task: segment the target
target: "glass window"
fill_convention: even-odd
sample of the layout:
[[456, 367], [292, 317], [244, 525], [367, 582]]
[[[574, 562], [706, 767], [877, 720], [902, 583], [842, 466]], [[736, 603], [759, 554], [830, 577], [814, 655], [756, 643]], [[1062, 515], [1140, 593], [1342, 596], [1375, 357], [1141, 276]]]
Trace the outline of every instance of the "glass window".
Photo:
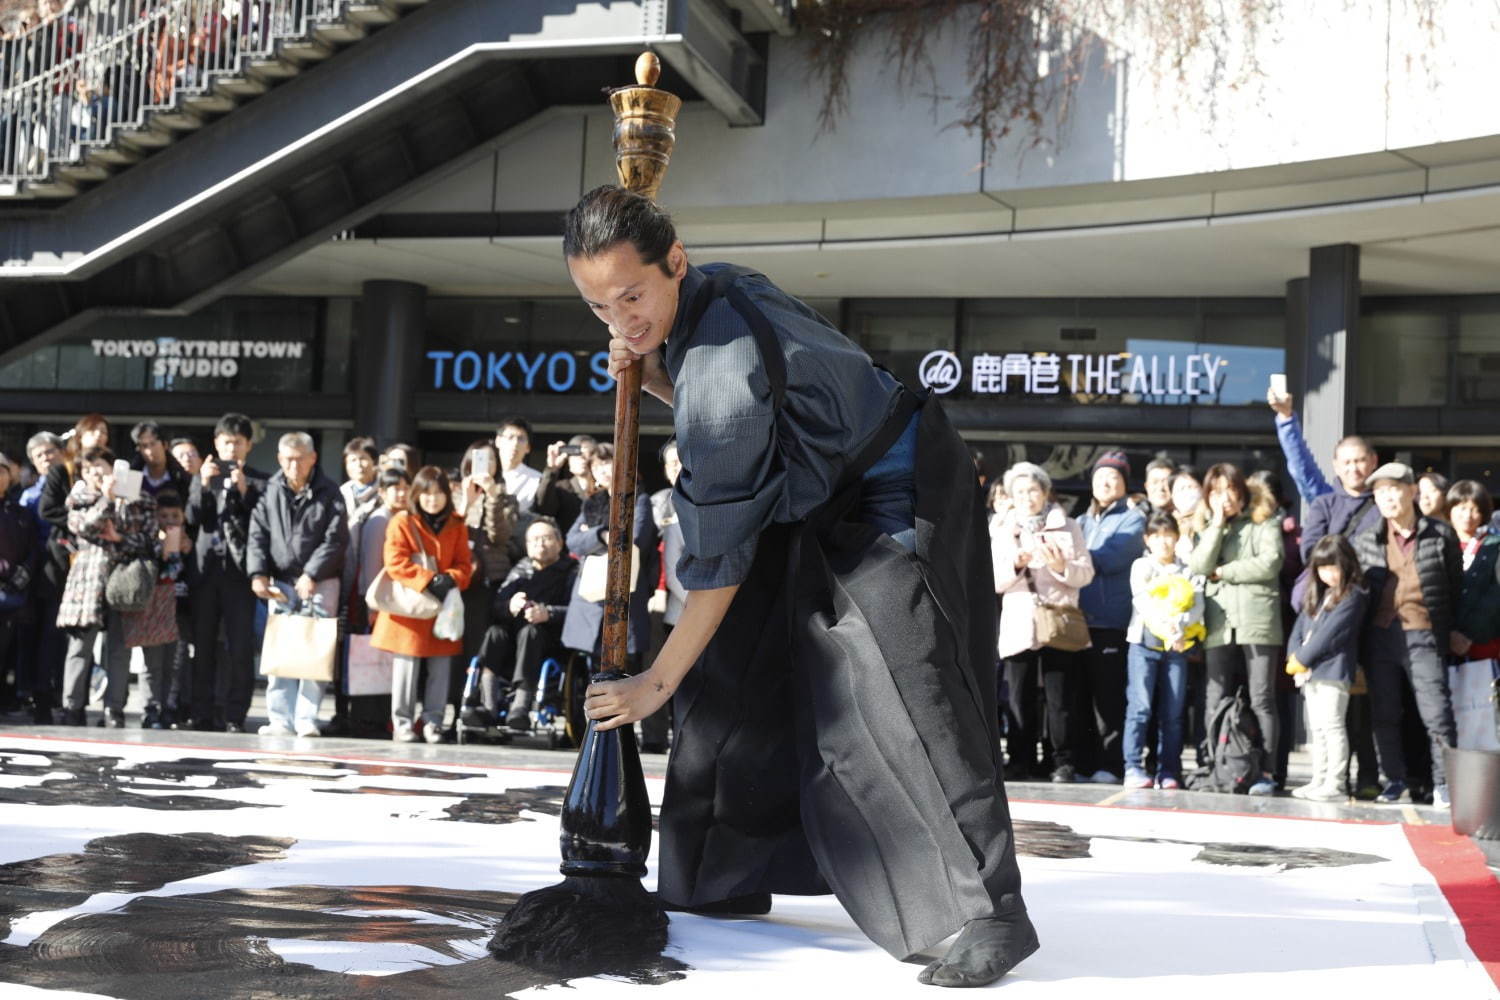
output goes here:
[[1447, 315], [1437, 311], [1373, 312], [1362, 317], [1359, 335], [1359, 399], [1362, 405], [1384, 407], [1444, 405], [1448, 398], [1447, 386], [1448, 378]]
[[1472, 479], [1486, 486], [1493, 496], [1500, 495], [1500, 448], [1459, 448], [1452, 451], [1453, 480]]
[[299, 299], [225, 300], [187, 317], [126, 316], [97, 319], [81, 332], [0, 368], [0, 388], [120, 391], [219, 392], [308, 392], [316, 389], [318, 302]]
[[534, 393], [590, 394], [611, 391], [614, 382], [606, 374], [608, 331], [579, 299], [428, 299], [426, 317], [424, 390], [527, 394]]
[[954, 391], [971, 398], [1004, 397], [1046, 404], [1070, 403], [1243, 405], [1263, 401], [1269, 374], [1284, 370], [1284, 320], [1274, 302], [1244, 313], [1213, 311], [1201, 316], [1199, 310], [1216, 304], [1191, 300], [1116, 300], [1038, 301], [976, 301], [967, 307], [963, 336], [964, 376]]
[[864, 349], [878, 362], [886, 366], [908, 385], [919, 386], [919, 367], [932, 351], [953, 351], [955, 335], [955, 301], [950, 299], [891, 299], [887, 300], [858, 300], [851, 303], [849, 329], [844, 332]]
[[1458, 403], [1489, 404], [1500, 402], [1500, 311], [1461, 313], [1458, 319], [1458, 337], [1456, 369]]

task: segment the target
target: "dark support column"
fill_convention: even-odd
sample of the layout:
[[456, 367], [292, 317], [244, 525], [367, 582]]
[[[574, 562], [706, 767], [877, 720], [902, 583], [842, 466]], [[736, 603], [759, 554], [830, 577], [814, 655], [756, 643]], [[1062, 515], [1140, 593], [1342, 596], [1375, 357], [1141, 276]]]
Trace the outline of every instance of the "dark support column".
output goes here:
[[400, 441], [415, 444], [416, 428], [415, 399], [422, 367], [421, 347], [425, 328], [425, 286], [409, 282], [381, 280], [363, 283], [359, 333], [353, 345], [355, 358], [354, 385], [355, 434], [373, 436], [381, 448]]
[[1289, 389], [1294, 393], [1307, 444], [1331, 482], [1332, 478], [1332, 456], [1337, 440], [1354, 431], [1355, 397], [1359, 309], [1359, 247], [1350, 243], [1312, 248], [1309, 257], [1309, 277], [1288, 282], [1288, 320], [1287, 361]]

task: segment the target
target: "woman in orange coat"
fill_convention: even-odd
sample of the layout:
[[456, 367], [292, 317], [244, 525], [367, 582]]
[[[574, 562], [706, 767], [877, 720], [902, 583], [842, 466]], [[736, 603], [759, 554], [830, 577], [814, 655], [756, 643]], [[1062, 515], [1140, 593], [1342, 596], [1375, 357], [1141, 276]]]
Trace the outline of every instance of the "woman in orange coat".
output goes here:
[[[393, 581], [441, 600], [451, 591], [467, 589], [474, 573], [466, 523], [454, 512], [450, 483], [443, 470], [428, 465], [419, 471], [411, 484], [409, 509], [393, 516], [388, 524], [384, 547], [384, 568]], [[442, 723], [452, 672], [453, 658], [462, 653], [462, 640], [442, 640], [434, 635], [435, 620], [380, 613], [373, 628], [371, 646], [393, 653], [392, 704], [394, 740], [413, 743], [418, 737], [414, 727], [417, 678], [424, 660], [427, 668], [427, 681], [422, 702], [425, 739], [431, 744], [442, 741]]]

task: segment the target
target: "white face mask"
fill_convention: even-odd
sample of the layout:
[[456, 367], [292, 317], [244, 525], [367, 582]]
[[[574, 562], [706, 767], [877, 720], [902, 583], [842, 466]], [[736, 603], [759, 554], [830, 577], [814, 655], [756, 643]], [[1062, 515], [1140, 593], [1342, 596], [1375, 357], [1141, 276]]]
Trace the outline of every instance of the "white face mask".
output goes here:
[[1201, 490], [1195, 486], [1183, 485], [1173, 489], [1172, 494], [1172, 501], [1174, 509], [1179, 513], [1185, 514], [1193, 511], [1201, 501], [1202, 495]]

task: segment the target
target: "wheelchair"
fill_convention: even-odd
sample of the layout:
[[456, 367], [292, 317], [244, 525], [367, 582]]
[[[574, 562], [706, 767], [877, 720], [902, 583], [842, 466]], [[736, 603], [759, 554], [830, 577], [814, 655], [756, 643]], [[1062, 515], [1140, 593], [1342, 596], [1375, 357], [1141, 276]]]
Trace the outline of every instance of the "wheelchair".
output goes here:
[[[562, 657], [549, 656], [542, 663], [528, 730], [515, 730], [508, 725], [508, 708], [514, 691], [511, 684], [505, 684], [497, 696], [500, 706], [493, 719], [486, 719], [483, 728], [463, 722], [461, 709], [457, 733], [457, 743], [478, 742], [502, 745], [512, 744], [516, 737], [539, 736], [546, 738], [549, 749], [564, 749], [580, 746], [587, 727], [583, 704], [589, 677], [589, 659], [583, 654], [568, 650]], [[461, 705], [466, 705], [479, 685], [482, 668], [480, 657], [471, 658], [467, 672]]]

